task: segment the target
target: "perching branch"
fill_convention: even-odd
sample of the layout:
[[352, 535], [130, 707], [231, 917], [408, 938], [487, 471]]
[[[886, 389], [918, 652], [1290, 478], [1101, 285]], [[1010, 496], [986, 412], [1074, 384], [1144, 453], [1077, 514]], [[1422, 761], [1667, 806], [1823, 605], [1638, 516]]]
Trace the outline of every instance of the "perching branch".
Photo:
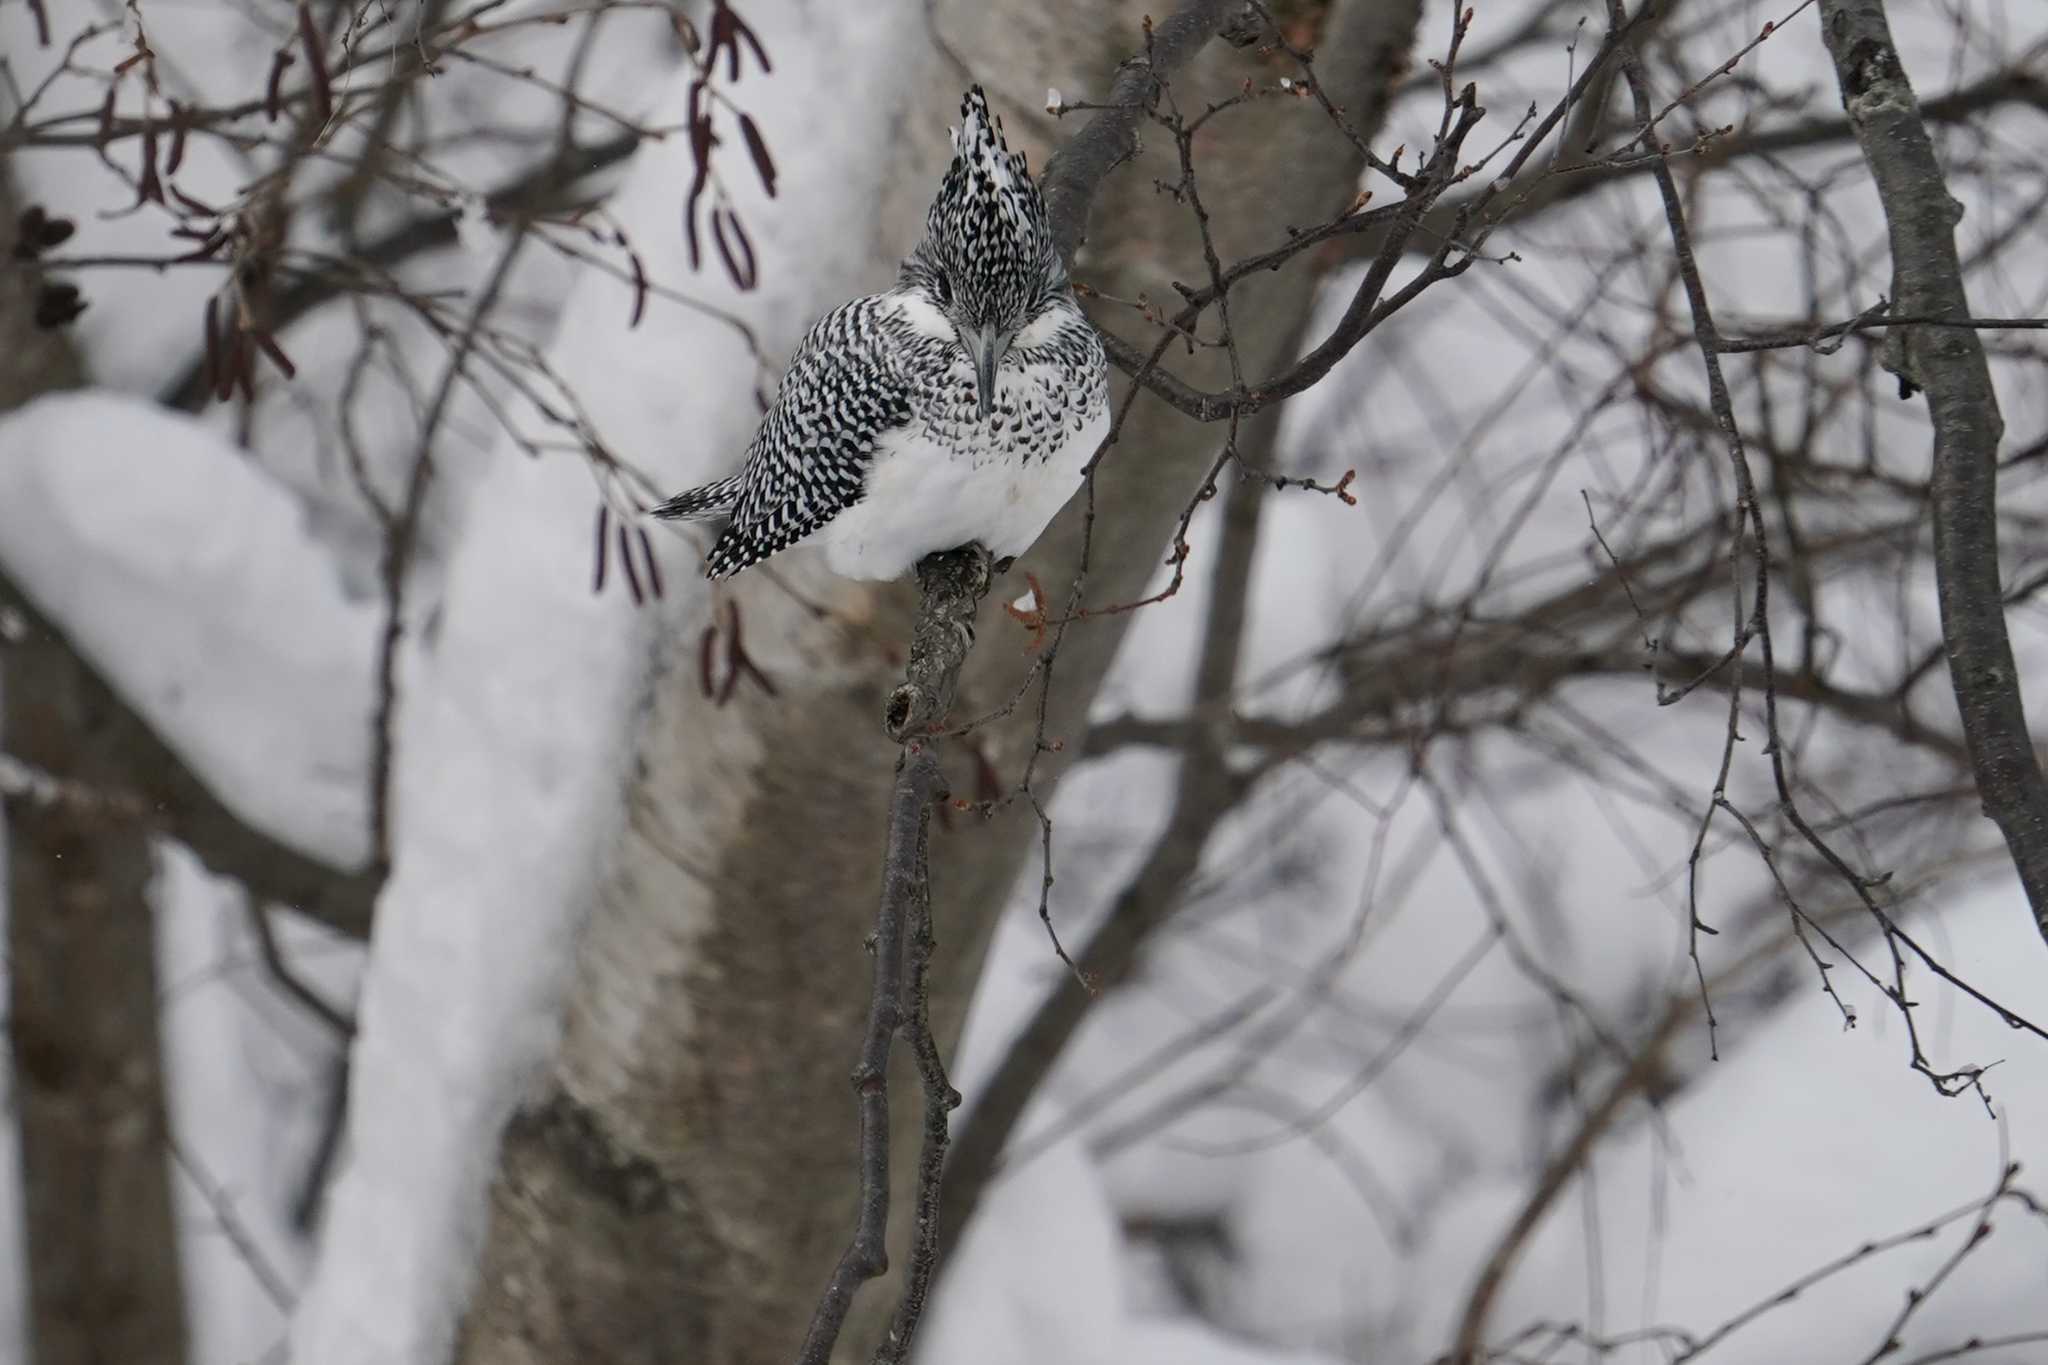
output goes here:
[[916, 568], [922, 592], [903, 683], [892, 693], [884, 712], [884, 729], [901, 744], [892, 793], [880, 908], [867, 946], [874, 959], [872, 991], [861, 1053], [852, 1075], [860, 1112], [858, 1216], [855, 1231], [822, 1295], [798, 1358], [799, 1365], [826, 1365], [858, 1288], [888, 1269], [886, 1238], [890, 1207], [888, 1071], [892, 1041], [901, 1030], [917, 1058], [925, 1109], [923, 1147], [919, 1162], [912, 1257], [900, 1302], [874, 1359], [892, 1365], [905, 1359], [918, 1327], [937, 1262], [940, 1183], [949, 1136], [949, 1114], [961, 1100], [948, 1081], [931, 1026], [927, 972], [935, 942], [931, 923], [928, 834], [932, 805], [946, 793], [932, 730], [944, 720], [956, 693], [959, 673], [973, 644], [975, 615], [994, 578], [994, 566], [984, 547], [974, 544], [927, 556]]
[[859, 1060], [852, 1074], [860, 1115], [860, 1191], [856, 1229], [819, 1302], [798, 1358], [798, 1365], [827, 1365], [857, 1289], [887, 1269], [886, 1233], [890, 1203], [889, 1156], [888, 1063], [893, 1040], [905, 1022], [905, 944], [906, 920], [929, 916], [928, 830], [932, 803], [943, 794], [944, 784], [932, 743], [906, 743], [899, 758], [892, 798], [880, 904], [869, 948], [873, 958], [873, 988]]
[[974, 640], [974, 616], [993, 579], [993, 565], [986, 551], [977, 544], [925, 557], [916, 568], [923, 595], [921, 607], [915, 622], [905, 680], [891, 695], [885, 708], [884, 725], [891, 738], [901, 743], [938, 725], [944, 718], [954, 699], [959, 674]]
[[[915, 1197], [911, 1257], [899, 1303], [888, 1330], [875, 1355], [876, 1365], [898, 1365], [906, 1359], [922, 1316], [938, 1262], [941, 1181], [950, 1138], [950, 1113], [962, 1100], [949, 1083], [931, 1026], [928, 970], [935, 945], [928, 881], [920, 876], [909, 899], [903, 1003], [903, 1028], [918, 1063], [923, 1103], [923, 1128]], [[920, 872], [928, 852], [921, 826], [919, 848]], [[933, 746], [921, 745], [917, 750], [929, 760]], [[931, 806], [928, 800], [921, 808], [927, 825]]]
[[[1982, 342], [1972, 328], [1912, 326], [1890, 330], [1884, 364], [1899, 377], [1902, 394], [1924, 389], [1934, 430], [1932, 490], [1934, 551], [1943, 634], [1961, 721], [1984, 811], [2000, 827], [2043, 936], [2048, 938], [2048, 786], [2032, 746], [2002, 604], [1996, 500], [1997, 454], [2003, 426]], [[1823, 35], [1836, 69], [1843, 102], [1876, 185], [1888, 224], [1893, 262], [1895, 308], [1906, 316], [1970, 317], [1953, 233], [1964, 209], [1950, 192], [1892, 38], [1882, 0], [1820, 0]]]

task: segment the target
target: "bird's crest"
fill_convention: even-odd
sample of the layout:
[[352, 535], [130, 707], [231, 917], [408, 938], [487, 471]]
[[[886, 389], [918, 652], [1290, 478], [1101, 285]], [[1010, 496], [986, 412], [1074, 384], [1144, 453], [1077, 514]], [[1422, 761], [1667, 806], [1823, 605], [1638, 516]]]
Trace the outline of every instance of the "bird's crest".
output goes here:
[[1011, 315], [1048, 279], [1062, 274], [1039, 191], [1030, 178], [1024, 153], [1008, 150], [999, 118], [991, 112], [982, 88], [972, 86], [962, 98], [962, 124], [952, 132], [954, 156], [927, 217], [928, 242], [976, 312], [994, 318]]

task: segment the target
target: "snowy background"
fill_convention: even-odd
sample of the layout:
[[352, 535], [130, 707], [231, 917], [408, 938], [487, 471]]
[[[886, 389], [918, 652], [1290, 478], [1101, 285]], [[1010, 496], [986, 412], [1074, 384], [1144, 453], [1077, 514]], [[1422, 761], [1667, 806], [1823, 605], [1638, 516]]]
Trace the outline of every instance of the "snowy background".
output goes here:
[[[1523, 943], [1619, 1036], [1635, 1039], [1691, 980], [1682, 871], [1726, 728], [1720, 693], [1660, 711], [1646, 681], [1578, 683], [1575, 710], [1628, 743], [1594, 772], [1545, 763], [1542, 727], [1471, 741], [1441, 797], [1473, 840], [1464, 860], [1398, 751], [1280, 775], [1211, 842], [1198, 888], [1133, 985], [1103, 1001], [1033, 1107], [926, 1328], [926, 1361], [1169, 1363], [1422, 1361], [1449, 1347], [1468, 1287], [1586, 1101], [1609, 1080], [1588, 1032], [1511, 960], [1478, 887], [1493, 887]], [[248, 935], [245, 893], [166, 841], [154, 895], [194, 1361], [435, 1361], [466, 1276], [495, 1129], [551, 1042], [580, 899], [616, 804], [651, 632], [697, 630], [701, 603], [656, 613], [588, 590], [591, 473], [572, 453], [531, 457], [465, 389], [444, 421], [401, 667], [393, 870], [370, 949], [289, 919], [283, 947], [322, 995], [360, 1015], [344, 1156], [315, 1233], [294, 1220], [329, 1128], [341, 1058], [335, 1040], [273, 986]], [[0, 416], [0, 567], [244, 821], [337, 867], [368, 857], [379, 532], [332, 438], [340, 402], [388, 417], [363, 434], [371, 483], [394, 495], [445, 352], [430, 332], [392, 311], [386, 374], [414, 370], [418, 391], [343, 395], [358, 317], [336, 302], [281, 336], [304, 378], [189, 417], [156, 401], [188, 366], [211, 269], [149, 274], [100, 290], [73, 331], [95, 385]], [[2048, 1171], [2048, 1047], [1919, 973], [1921, 1037], [1937, 1069], [1985, 1063], [1993, 1112], [1911, 1073], [1898, 1014], [1868, 985], [1836, 972], [1853, 1030], [1782, 936], [1763, 868], [1724, 828], [1708, 856], [1709, 972], [1759, 956], [1726, 990], [1716, 1062], [1697, 1018], [1679, 1026], [1665, 1102], [1625, 1112], [1520, 1259], [1491, 1320], [1496, 1341], [1524, 1323], [1576, 1321], [1609, 1338], [1661, 1323], [1703, 1334], [1816, 1267], [1986, 1196], [2007, 1159]], [[1510, 595], [1588, 572], [1585, 489], [1618, 494], [1640, 454], [1625, 415], [1589, 434], [1571, 468], [1531, 472], [1574, 418], [1573, 367], [1604, 383], [1602, 342], [1576, 338], [1532, 381], [1526, 334], [1597, 283], [1559, 217], [1514, 240], [1519, 272], [1449, 288], [1288, 413], [1285, 463], [1323, 479], [1357, 466], [1363, 505], [1276, 495], [1255, 579], [1246, 708], [1277, 715], [1318, 703], [1315, 650], [1439, 584], [1471, 581], [1523, 497]], [[518, 320], [607, 436], [678, 487], [745, 442], [749, 392], [831, 292], [857, 288], [867, 244], [831, 230], [832, 177], [860, 182], [870, 122], [812, 139], [797, 99], [758, 106], [785, 188], [773, 206], [734, 178], [765, 261], [769, 288], [743, 297], [688, 269], [675, 228], [683, 149], [651, 147], [618, 173], [608, 210], [643, 245], [649, 267], [752, 327], [759, 358], [728, 319], [657, 299], [626, 344], [627, 284], [530, 246], [508, 276]], [[1897, 869], [1912, 927], [1971, 986], [2037, 1020], [2048, 1013], [2048, 953], [1984, 820], [1885, 824], [1873, 864]], [[1861, 1360], [1974, 1226], [1969, 1218], [1834, 1277], [1716, 1348], [1721, 1361]], [[1156, 834], [1172, 760], [1129, 749], [1077, 766], [1052, 810], [1066, 836], [1055, 914], [1075, 942]], [[1914, 1318], [1902, 1359], [1970, 1338], [2048, 1331], [2048, 1222], [2002, 1207], [1994, 1235]], [[1033, 867], [1001, 924], [952, 1077], [969, 1102], [1038, 998], [1066, 984], [1039, 927]], [[884, 70], [921, 15], [866, 22], [750, 5], [791, 90]], [[1196, 584], [1139, 618], [1097, 707], [1100, 716], [1179, 714], [1204, 603]], [[222, 99], [274, 42], [232, 5], [144, 7], [168, 79]], [[1997, 40], [1959, 48], [1930, 7], [1893, 6], [1921, 93], [1953, 88], [2048, 37], [2048, 10], [1964, 4]], [[584, 78], [639, 116], [673, 122], [683, 92], [665, 19], [631, 16], [601, 31]], [[1937, 761], [1828, 720], [1802, 760], [1842, 809], [1936, 780]], [[91, 253], [155, 250], [162, 223], [91, 214], [129, 191], [83, 178], [78, 157], [26, 151], [11, 161], [24, 198], [65, 204]], [[1787, 257], [1741, 247], [1732, 198], [1701, 261], [1724, 317], [1784, 317], [1799, 288]], [[1753, 58], [1753, 76], [1818, 115], [1837, 106], [1811, 12]], [[546, 92], [453, 69], [435, 98], [478, 126], [549, 126]], [[1881, 635], [1844, 644], [1846, 677], [1938, 636], [1925, 582], [1904, 641], [1885, 584], [1841, 584]], [[2039, 228], [1972, 297], [1980, 314], [2038, 316], [2048, 276]], [[501, 235], [474, 221], [455, 245], [407, 268], [443, 287], [474, 286], [498, 265]], [[1488, 76], [1499, 109], [1554, 95], [1564, 56], [1553, 46]], [[1892, 403], [1876, 424], [1885, 460], [1917, 472], [1925, 460], [1924, 408]], [[23, 1360], [20, 1248], [0, 1241], [0, 1362]], [[49, 63], [20, 4], [0, 9], [0, 50], [25, 86]], [[1647, 182], [1604, 193], [1569, 221], [1589, 231], [1646, 219]], [[2033, 441], [2048, 424], [2048, 390], [2005, 382], [2008, 442]], [[1378, 144], [1426, 146], [1437, 112], [1427, 89], [1401, 104]], [[1987, 114], [1994, 142], [2039, 164], [2040, 110]], [[184, 186], [226, 196], [244, 170], [196, 140]], [[2012, 614], [2023, 674], [2042, 677], [2048, 646], [2038, 604]], [[1845, 193], [1840, 212], [1858, 251], [1882, 250], [1874, 197]], [[517, 164], [483, 136], [453, 155], [484, 184]], [[1747, 13], [1686, 39], [1717, 60], [1741, 44]], [[1488, 474], [1445, 482], [1438, 455], [1473, 442]], [[2021, 211], [1972, 203], [1965, 253]], [[1447, 430], [1429, 390], [1465, 386], [1469, 429]], [[1177, 1045], [1263, 989], [1238, 1027]], [[5, 1125], [0, 1221], [18, 1217]], [[690, 546], [661, 542], [668, 577], [690, 573]], [[1479, 414], [1513, 396], [1522, 415], [1503, 432]], [[1662, 803], [1653, 774], [1691, 795], [1691, 815]], [[1953, 728], [1938, 677], [1921, 712]], [[2048, 1359], [2041, 1340], [1975, 1359]]]

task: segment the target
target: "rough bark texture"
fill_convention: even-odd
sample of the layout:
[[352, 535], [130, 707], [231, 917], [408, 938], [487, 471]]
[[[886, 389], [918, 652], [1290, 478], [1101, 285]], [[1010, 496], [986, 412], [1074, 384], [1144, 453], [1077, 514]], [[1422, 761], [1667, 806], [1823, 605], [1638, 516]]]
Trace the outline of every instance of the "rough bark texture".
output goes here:
[[[648, 715], [627, 828], [585, 934], [561, 1052], [533, 1112], [582, 1115], [567, 1131], [586, 1135], [566, 1154], [525, 1119], [509, 1131], [462, 1359], [476, 1364], [577, 1359], [787, 1362], [854, 1221], [856, 1117], [846, 1082], [869, 992], [866, 935], [883, 854], [878, 832], [896, 754], [881, 725], [883, 701], [901, 678], [914, 586], [861, 594], [856, 610], [821, 619], [766, 580], [737, 586], [750, 651], [778, 685], [774, 697], [747, 687], [722, 710], [700, 696], [694, 632], [677, 640]], [[912, 239], [941, 160], [956, 80], [982, 79], [1036, 166], [1075, 128], [1039, 113], [1047, 85], [1097, 95], [1110, 89], [1117, 62], [1141, 50], [1141, 4], [970, 5], [937, 5], [935, 24], [967, 73], [906, 53], [901, 81], [928, 87], [901, 200], [878, 208], [877, 279]], [[1287, 225], [1334, 212], [1355, 190], [1355, 160], [1310, 102], [1268, 101], [1216, 123], [1197, 148], [1223, 254], [1268, 247]], [[1102, 469], [1088, 599], [1098, 604], [1141, 595], [1224, 433], [1143, 404]], [[933, 1025], [943, 1045], [955, 1039], [994, 920], [1036, 841], [1036, 822], [1021, 804], [985, 824], [960, 817], [934, 835], [932, 881], [939, 949], [932, 976]], [[1202, 281], [1200, 245], [1191, 220], [1152, 184], [1178, 177], [1171, 139], [1157, 135], [1099, 194], [1075, 274], [1111, 294], [1172, 297], [1171, 280]], [[957, 721], [1010, 700], [1029, 668], [1024, 639], [994, 605], [1022, 590], [1016, 574], [993, 590], [952, 713]], [[1122, 617], [1070, 629], [1058, 657], [1048, 731], [1078, 749], [1088, 707], [1120, 638]], [[1247, 366], [1257, 372], [1293, 347], [1312, 286], [1305, 272], [1286, 272], [1232, 307]], [[1259, 55], [1213, 42], [1172, 83], [1192, 111], [1261, 70]], [[1079, 498], [1026, 560], [1060, 603], [1078, 557], [1084, 512]], [[916, 1069], [907, 1055], [892, 1069], [897, 1188], [909, 1188], [919, 1119]], [[881, 1335], [898, 1288], [891, 1276], [859, 1297], [837, 1359], [865, 1359]], [[981, 732], [983, 754], [1008, 783], [1032, 753], [1032, 704]], [[1348, 91], [1377, 88], [1400, 52], [1349, 49], [1318, 64]], [[625, 1164], [659, 1174], [662, 1205], [625, 1204], [601, 1174]], [[891, 1255], [902, 1265], [910, 1201], [892, 1210]], [[1228, 382], [1222, 357], [1191, 361], [1191, 379]], [[976, 789], [955, 745], [953, 788]]]
[[[1924, 390], [1933, 427], [1933, 530], [1940, 610], [1951, 678], [1984, 812], [2000, 827], [2044, 938], [2048, 938], [2048, 789], [2027, 728], [2020, 683], [2005, 624], [1996, 509], [1997, 453], [2004, 427], [1978, 332], [1967, 328], [1920, 325], [1890, 329], [1884, 359], [1906, 389]], [[1820, 19], [1847, 111], [1884, 207], [1894, 268], [1893, 306], [1902, 316], [1965, 318], [1970, 315], [1953, 234], [1964, 207], [1950, 195], [1911, 85], [1893, 44], [1882, 0], [1821, 0]]]
[[956, 697], [958, 676], [975, 639], [974, 618], [991, 584], [992, 565], [979, 545], [925, 558], [916, 569], [925, 602], [915, 621], [904, 682], [892, 692], [884, 712], [885, 729], [898, 742], [928, 731], [945, 720]]
[[[145, 894], [153, 869], [148, 833], [141, 825], [77, 803], [6, 802], [8, 1019], [21, 1147], [30, 1357], [39, 1365], [178, 1365], [187, 1353], [184, 1308], [167, 1154], [152, 916]], [[0, 749], [44, 771], [102, 789], [121, 787], [127, 770], [117, 755], [124, 715], [53, 632], [0, 599]], [[37, 394], [83, 382], [79, 360], [61, 338], [34, 332], [19, 272], [0, 269], [0, 412]], [[0, 223], [13, 223], [20, 209], [0, 175]]]

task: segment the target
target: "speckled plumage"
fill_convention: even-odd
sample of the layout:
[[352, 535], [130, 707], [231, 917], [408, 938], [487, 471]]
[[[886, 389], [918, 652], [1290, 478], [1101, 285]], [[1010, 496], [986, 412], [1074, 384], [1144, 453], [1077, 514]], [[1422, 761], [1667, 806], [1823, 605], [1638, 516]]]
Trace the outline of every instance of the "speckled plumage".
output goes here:
[[1074, 491], [1108, 424], [1105, 354], [1076, 302], [1022, 154], [1010, 152], [978, 86], [964, 96], [953, 161], [927, 216], [927, 231], [887, 293], [856, 299], [821, 318], [802, 341], [737, 475], [679, 494], [654, 510], [659, 517], [728, 520], [705, 562], [708, 575], [722, 579], [798, 542], [818, 545], [835, 573], [868, 580], [898, 577], [927, 554], [978, 541], [999, 559], [1025, 551]]

